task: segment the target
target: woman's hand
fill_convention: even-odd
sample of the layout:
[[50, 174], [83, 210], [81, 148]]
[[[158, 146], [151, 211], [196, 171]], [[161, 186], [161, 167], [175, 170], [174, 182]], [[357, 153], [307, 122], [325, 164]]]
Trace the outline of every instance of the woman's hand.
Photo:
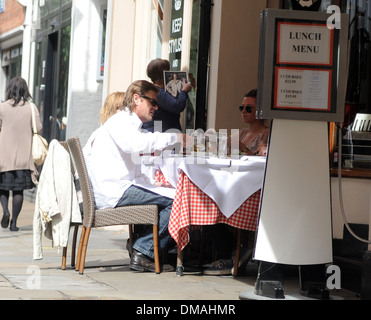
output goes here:
[[261, 145], [259, 149], [259, 150], [256, 155], [258, 156], [262, 156], [266, 157], [267, 153], [267, 145]]
[[156, 186], [160, 187], [173, 188], [173, 186], [169, 183], [156, 181], [154, 184]]
[[248, 155], [253, 155], [253, 154], [243, 143], [239, 142], [239, 148], [241, 153]]

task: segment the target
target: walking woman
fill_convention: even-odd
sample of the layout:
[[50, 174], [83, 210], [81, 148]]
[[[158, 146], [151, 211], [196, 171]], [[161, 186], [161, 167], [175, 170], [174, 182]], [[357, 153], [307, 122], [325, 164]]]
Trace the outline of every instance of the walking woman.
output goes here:
[[[10, 231], [18, 231], [17, 220], [23, 204], [23, 191], [34, 188], [37, 184], [38, 173], [31, 155], [32, 135], [32, 112], [31, 107], [35, 109], [36, 125], [38, 133], [42, 130], [42, 126], [38, 109], [34, 105], [30, 103], [31, 97], [26, 81], [22, 77], [17, 77], [10, 80], [9, 84], [6, 90], [6, 101], [0, 104], [0, 202], [3, 209], [3, 216], [1, 222], [1, 228], [7, 228], [10, 224]], [[10, 212], [8, 206], [10, 191], [12, 191], [12, 216], [10, 220]]]

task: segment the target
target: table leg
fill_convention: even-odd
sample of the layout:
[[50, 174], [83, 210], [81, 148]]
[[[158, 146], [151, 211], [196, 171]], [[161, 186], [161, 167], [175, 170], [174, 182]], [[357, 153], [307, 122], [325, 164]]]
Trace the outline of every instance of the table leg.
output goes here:
[[183, 252], [182, 250], [178, 250], [177, 257], [177, 258], [176, 275], [179, 276], [183, 276], [184, 269], [183, 264]]
[[236, 276], [237, 276], [238, 272], [239, 262], [240, 255], [241, 241], [241, 229], [238, 229], [237, 232], [237, 240], [236, 251], [234, 263], [233, 274], [231, 275]]
[[201, 241], [200, 246], [199, 263], [199, 264], [200, 269], [203, 265], [204, 258], [203, 260], [204, 252], [205, 235], [205, 231], [203, 225], [201, 228]]

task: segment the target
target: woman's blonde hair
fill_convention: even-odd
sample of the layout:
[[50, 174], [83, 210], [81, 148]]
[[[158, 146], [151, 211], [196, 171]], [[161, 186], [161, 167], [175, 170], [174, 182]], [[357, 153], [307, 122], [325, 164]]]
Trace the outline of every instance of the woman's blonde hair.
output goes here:
[[101, 123], [103, 124], [112, 116], [117, 113], [118, 110], [123, 110], [124, 106], [125, 92], [114, 92], [107, 96], [107, 97], [103, 106], [100, 111], [100, 115]]

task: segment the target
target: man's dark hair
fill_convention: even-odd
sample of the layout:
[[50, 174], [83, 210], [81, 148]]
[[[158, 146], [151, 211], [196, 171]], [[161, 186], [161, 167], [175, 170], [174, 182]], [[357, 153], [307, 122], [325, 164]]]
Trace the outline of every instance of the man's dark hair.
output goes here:
[[159, 85], [163, 85], [164, 79], [163, 71], [169, 71], [170, 69], [170, 62], [167, 60], [158, 58], [153, 60], [152, 60], [147, 67], [147, 75], [151, 80], [154, 83]]
[[257, 98], [257, 89], [253, 89], [251, 90], [246, 94], [245, 94], [244, 98], [250, 97], [255, 98]]

